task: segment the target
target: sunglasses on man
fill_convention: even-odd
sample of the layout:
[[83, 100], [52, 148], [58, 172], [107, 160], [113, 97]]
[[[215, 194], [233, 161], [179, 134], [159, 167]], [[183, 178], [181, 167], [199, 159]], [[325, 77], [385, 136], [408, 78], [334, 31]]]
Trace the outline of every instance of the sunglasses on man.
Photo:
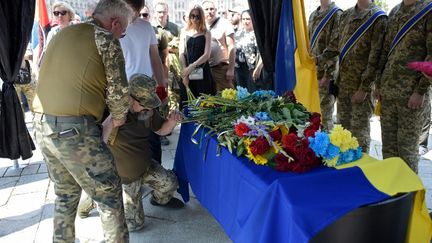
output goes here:
[[141, 13], [138, 15], [142, 18], [147, 18], [149, 15], [149, 13]]
[[64, 16], [69, 12], [65, 10], [62, 11], [53, 11], [53, 15], [57, 17], [60, 16]]

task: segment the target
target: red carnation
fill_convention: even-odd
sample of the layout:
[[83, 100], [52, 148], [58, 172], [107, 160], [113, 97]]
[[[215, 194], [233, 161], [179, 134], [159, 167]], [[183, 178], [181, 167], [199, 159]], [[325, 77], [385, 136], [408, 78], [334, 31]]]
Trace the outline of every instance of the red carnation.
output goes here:
[[277, 130], [272, 131], [268, 134], [273, 138], [274, 141], [280, 141], [282, 137], [282, 134], [280, 130], [278, 128]]
[[321, 122], [321, 115], [319, 113], [313, 112], [310, 118], [310, 122], [315, 125], [318, 126], [320, 126]]
[[280, 153], [278, 153], [274, 158], [274, 160], [276, 163], [275, 169], [278, 171], [285, 172], [290, 171], [289, 169], [289, 165], [288, 158], [282, 154]]
[[235, 125], [235, 132], [237, 136], [242, 137], [243, 137], [246, 132], [247, 134], [250, 130], [250, 128], [244, 123], [237, 123], [239, 124]]
[[250, 147], [251, 151], [254, 156], [263, 154], [269, 150], [270, 146], [267, 140], [262, 136], [258, 137], [257, 138], [257, 139], [251, 143], [249, 147]]
[[314, 137], [315, 133], [317, 130], [315, 130], [315, 127], [311, 126], [309, 127], [306, 129], [305, 129], [304, 133], [305, 137]]
[[294, 92], [290, 91], [288, 91], [284, 93], [284, 95], [289, 101], [293, 103], [297, 103], [297, 100], [295, 95]]
[[282, 144], [283, 148], [284, 148], [292, 152], [295, 152], [299, 138], [298, 137], [295, 133], [291, 133], [287, 135], [284, 135], [282, 138]]

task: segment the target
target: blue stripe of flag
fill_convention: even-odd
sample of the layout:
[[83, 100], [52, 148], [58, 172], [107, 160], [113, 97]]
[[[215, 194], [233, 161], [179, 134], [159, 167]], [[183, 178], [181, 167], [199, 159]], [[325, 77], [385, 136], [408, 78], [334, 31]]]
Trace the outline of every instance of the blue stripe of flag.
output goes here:
[[293, 13], [292, 2], [291, 0], [285, 0], [283, 2], [279, 25], [278, 43], [277, 47], [276, 56], [276, 69], [275, 92], [279, 95], [281, 95], [287, 91], [293, 91], [296, 85], [296, 78], [295, 61], [294, 56], [296, 48], [296, 39], [295, 34]]

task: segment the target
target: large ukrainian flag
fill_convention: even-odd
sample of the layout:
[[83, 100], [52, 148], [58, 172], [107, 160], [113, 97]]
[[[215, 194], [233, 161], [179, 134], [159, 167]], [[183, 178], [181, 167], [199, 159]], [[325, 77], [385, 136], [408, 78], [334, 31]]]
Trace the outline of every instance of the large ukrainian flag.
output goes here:
[[275, 74], [276, 72], [275, 89], [276, 93], [282, 94], [286, 91], [294, 91], [299, 102], [301, 103], [310, 111], [320, 112], [318, 85], [316, 74], [316, 69], [314, 61], [309, 54], [308, 48], [309, 43], [306, 20], [304, 9], [304, 4], [302, 0], [285, 0], [283, 2], [279, 26], [278, 44], [276, 53]]

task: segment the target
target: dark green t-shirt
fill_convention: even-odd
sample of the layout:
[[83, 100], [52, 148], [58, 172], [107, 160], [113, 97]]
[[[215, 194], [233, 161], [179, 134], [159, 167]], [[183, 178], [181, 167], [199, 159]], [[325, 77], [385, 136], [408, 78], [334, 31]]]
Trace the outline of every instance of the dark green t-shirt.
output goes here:
[[135, 181], [148, 170], [152, 156], [152, 152], [150, 148], [149, 138], [151, 133], [160, 129], [165, 120], [161, 116], [155, 108], [154, 113], [152, 117], [145, 121], [138, 120], [136, 114], [128, 113], [126, 123], [122, 126], [119, 129], [113, 145], [108, 145], [116, 161], [116, 166], [119, 174], [123, 182], [128, 183]]

